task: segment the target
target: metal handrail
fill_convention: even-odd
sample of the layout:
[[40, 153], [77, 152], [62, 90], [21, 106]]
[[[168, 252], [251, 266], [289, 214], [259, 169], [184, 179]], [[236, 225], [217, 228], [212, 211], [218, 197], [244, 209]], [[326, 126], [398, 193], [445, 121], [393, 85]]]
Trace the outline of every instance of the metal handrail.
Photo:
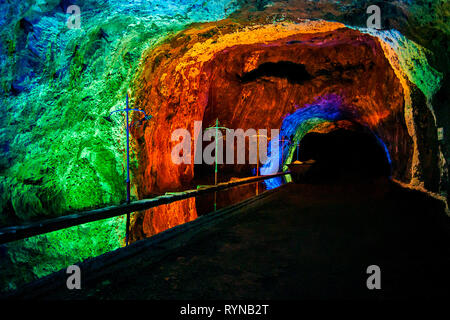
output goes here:
[[0, 231], [0, 244], [11, 242], [50, 232], [104, 219], [115, 217], [137, 211], [141, 211], [162, 205], [208, 193], [226, 189], [237, 186], [290, 174], [289, 171], [275, 174], [241, 179], [234, 181], [219, 183], [213, 186], [158, 196], [153, 198], [140, 200], [129, 203], [81, 212], [70, 214], [55, 218], [48, 219], [33, 223], [23, 225], [1, 228]]

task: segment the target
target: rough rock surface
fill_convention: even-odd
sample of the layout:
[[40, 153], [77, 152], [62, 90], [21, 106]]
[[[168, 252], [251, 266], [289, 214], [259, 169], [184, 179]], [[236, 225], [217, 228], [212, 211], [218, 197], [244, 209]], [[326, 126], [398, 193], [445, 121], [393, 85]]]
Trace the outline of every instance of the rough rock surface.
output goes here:
[[[0, 118], [0, 225], [21, 223], [61, 215], [70, 211], [121, 203], [125, 198], [125, 153], [123, 116], [114, 116], [114, 125], [103, 119], [110, 111], [124, 107], [126, 92], [136, 72], [142, 52], [170, 34], [183, 29], [190, 23], [219, 20], [238, 8], [238, 4], [230, 0], [201, 1], [171, 0], [134, 1], [116, 0], [61, 1], [28, 0], [24, 1], [1, 1], [0, 6], [0, 103], [2, 107]], [[50, 273], [82, 260], [116, 249], [124, 244], [125, 221], [122, 216], [23, 240], [0, 247], [0, 290], [13, 289], [19, 285]], [[71, 4], [79, 5], [81, 10], [81, 29], [68, 29], [66, 9]], [[133, 153], [131, 167], [137, 164]]]
[[[449, 159], [448, 82], [449, 58], [449, 2], [445, 0], [427, 1], [345, 1], [177, 0], [128, 1], [122, 0], [89, 0], [85, 1], [27, 0], [0, 2], [0, 100], [3, 110], [0, 116], [0, 225], [13, 224], [65, 214], [69, 211], [118, 203], [124, 200], [125, 160], [123, 118], [117, 116], [112, 125], [102, 119], [109, 112], [123, 106], [126, 89], [133, 87], [132, 104], [144, 108], [164, 123], [150, 121], [134, 132], [132, 161], [133, 181], [133, 197], [180, 188], [194, 177], [193, 167], [173, 168], [158, 151], [169, 149], [162, 140], [155, 140], [154, 132], [165, 134], [179, 125], [192, 125], [193, 117], [209, 122], [221, 113], [230, 126], [266, 126], [264, 118], [269, 110], [277, 114], [268, 119], [273, 125], [281, 125], [278, 118], [315, 103], [315, 95], [322, 96], [328, 83], [342, 93], [341, 110], [362, 110], [361, 117], [351, 119], [368, 125], [385, 143], [391, 154], [397, 179], [444, 194], [448, 187], [446, 163]], [[79, 261], [123, 245], [124, 220], [120, 218], [73, 228], [0, 247], [1, 286], [6, 289]], [[288, 78], [265, 76], [255, 81], [241, 83], [236, 78], [252, 71], [265, 59], [275, 62], [283, 58], [293, 61], [292, 52], [311, 55], [312, 64], [300, 56], [293, 60], [305, 67], [311, 80], [291, 84]], [[378, 4], [382, 9], [383, 28], [396, 28], [380, 32], [348, 30], [345, 26], [364, 27], [367, 16], [365, 11], [368, 4]], [[68, 30], [66, 10], [69, 4], [79, 4], [82, 13], [81, 30]], [[324, 24], [330, 29], [313, 29], [303, 34], [297, 29], [300, 19], [320, 19], [337, 22]], [[321, 112], [322, 117], [294, 130], [297, 138], [318, 126], [333, 127]], [[245, 109], [242, 116], [233, 114], [236, 105], [251, 103], [267, 108], [257, 117]], [[163, 227], [165, 211], [147, 217], [149, 234]], [[349, 43], [356, 44], [348, 62], [334, 50], [339, 47], [350, 52]], [[358, 73], [369, 72], [373, 77], [363, 76], [362, 81], [373, 86], [357, 90]], [[309, 49], [302, 43], [281, 44], [297, 37], [314, 45]], [[444, 127], [444, 141], [436, 141], [436, 127]], [[342, 66], [355, 66], [355, 70], [337, 69], [332, 64], [333, 58]], [[330, 47], [313, 42], [327, 35]], [[231, 20], [188, 26], [194, 22], [217, 21], [227, 17]], [[279, 108], [262, 98], [280, 100]], [[187, 221], [195, 216], [188, 214], [176, 220]], [[343, 77], [348, 83], [332, 83], [338, 77]], [[359, 102], [351, 101], [354, 94], [362, 96]], [[166, 105], [164, 111], [150, 97]], [[171, 97], [170, 107], [163, 97]], [[326, 67], [321, 75], [320, 62]], [[381, 95], [382, 90], [388, 90], [388, 96]], [[293, 148], [285, 152], [292, 156]], [[162, 65], [171, 67], [164, 72]]]
[[[221, 21], [192, 28], [182, 32], [172, 39], [152, 50], [145, 58], [141, 75], [135, 82], [137, 103], [154, 116], [155, 121], [134, 132], [139, 152], [138, 189], [140, 196], [181, 187], [195, 176], [193, 165], [175, 165], [171, 160], [171, 150], [178, 142], [171, 142], [171, 133], [177, 128], [188, 128], [193, 136], [194, 121], [203, 121], [205, 126], [212, 124], [217, 117], [221, 124], [231, 129], [248, 128], [264, 129], [281, 128], [284, 117], [308, 106], [321, 104], [323, 110], [301, 117], [298, 124], [314, 117], [330, 117], [329, 113], [340, 112], [342, 117], [370, 128], [386, 145], [392, 160], [393, 177], [408, 184], [412, 178], [411, 168], [419, 165], [420, 180], [434, 191], [439, 180], [438, 153], [436, 148], [424, 150], [424, 145], [432, 146], [434, 120], [419, 96], [409, 94], [411, 90], [421, 92], [414, 84], [399, 78], [385, 55], [379, 39], [335, 23], [313, 22], [245, 27], [228, 21]], [[304, 68], [303, 78], [290, 79], [288, 74], [263, 74], [250, 81], [242, 80], [245, 76], [262, 69], [266, 64], [287, 63]], [[405, 113], [410, 107], [414, 110], [412, 124], [408, 124]], [[328, 95], [337, 95], [339, 102], [329, 101]], [[419, 160], [414, 163], [413, 154], [418, 147]], [[411, 130], [418, 142], [416, 148], [411, 135]]]

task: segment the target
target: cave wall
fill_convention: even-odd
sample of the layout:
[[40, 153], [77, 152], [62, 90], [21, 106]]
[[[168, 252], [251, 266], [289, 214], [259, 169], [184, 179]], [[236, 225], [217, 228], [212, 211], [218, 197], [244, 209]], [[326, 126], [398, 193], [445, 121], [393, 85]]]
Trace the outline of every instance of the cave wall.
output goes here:
[[[142, 71], [143, 59], [149, 59], [148, 48], [155, 48], [167, 36], [186, 28], [190, 23], [219, 20], [229, 15], [235, 24], [234, 28], [217, 25], [204, 32], [191, 32], [192, 40], [181, 39], [188, 47], [178, 42], [180, 53], [189, 51], [196, 42], [199, 50], [209, 37], [216, 39], [218, 31], [226, 36], [220, 43], [224, 49], [227, 42], [238, 44], [273, 41], [275, 31], [256, 27], [260, 25], [299, 22], [303, 19], [322, 19], [342, 22], [333, 24], [334, 29], [345, 25], [362, 29], [365, 25], [367, 4], [378, 4], [382, 9], [383, 31], [364, 30], [382, 40], [380, 44], [391, 64], [397, 59], [408, 83], [402, 89], [415, 85], [425, 94], [427, 107], [438, 126], [445, 128], [444, 139], [438, 143], [440, 172], [444, 172], [448, 154], [448, 133], [446, 85], [441, 85], [441, 78], [448, 82], [446, 74], [448, 69], [448, 0], [414, 2], [404, 1], [313, 1], [233, 1], [229, 0], [204, 2], [180, 0], [129, 3], [123, 0], [99, 1], [71, 1], [81, 7], [83, 18], [81, 30], [68, 30], [66, 26], [68, 1], [40, 1], [29, 0], [16, 3], [2, 3], [0, 15], [0, 66], [1, 74], [0, 98], [5, 111], [0, 117], [0, 190], [1, 224], [13, 224], [32, 219], [64, 214], [68, 211], [103, 205], [119, 203], [124, 200], [123, 183], [124, 177], [123, 118], [117, 117], [113, 127], [100, 116], [123, 105], [125, 93], [136, 71]], [[407, 116], [408, 131], [416, 150], [419, 148], [415, 138], [411, 117]], [[238, 39], [231, 33], [247, 27], [256, 29]], [[420, 166], [414, 165], [412, 169], [416, 185], [421, 183]], [[413, 163], [419, 163], [418, 151], [413, 151]], [[138, 154], [132, 156], [132, 166], [136, 167]], [[447, 179], [441, 174], [441, 190]], [[392, 60], [384, 45], [393, 50]], [[286, 31], [280, 31], [282, 37], [288, 36]], [[439, 90], [439, 99], [434, 93]], [[162, 56], [154, 61], [159, 63]], [[197, 25], [201, 30], [205, 25]]]
[[[2, 109], [0, 121], [0, 226], [15, 225], [69, 214], [75, 211], [120, 204], [126, 200], [125, 173], [124, 117], [114, 117], [112, 124], [102, 118], [112, 111], [124, 107], [126, 93], [130, 86], [143, 52], [166, 36], [184, 29], [191, 23], [220, 20], [240, 7], [234, 0], [201, 1], [197, 0], [155, 0], [151, 1], [103, 0], [18, 0], [0, 2], [0, 102]], [[22, 284], [44, 276], [81, 261], [122, 247], [125, 242], [125, 217], [116, 217], [53, 232], [0, 246], [0, 291], [11, 290]], [[71, 4], [81, 6], [81, 29], [68, 29], [66, 9]], [[137, 166], [134, 154], [130, 166]]]
[[130, 243], [147, 238], [174, 227], [194, 220], [198, 217], [195, 197], [156, 207], [133, 214], [130, 229]]
[[[393, 177], [408, 184], [411, 180], [413, 170], [418, 164], [414, 162], [414, 155], [418, 155], [416, 139], [423, 140], [431, 137], [417, 137], [415, 131], [418, 126], [405, 115], [409, 100], [415, 109], [416, 97], [411, 98], [410, 91], [405, 92], [405, 80], [399, 77], [379, 38], [346, 27], [342, 24], [322, 21], [271, 25], [248, 26], [229, 21], [198, 25], [176, 35], [145, 55], [140, 75], [135, 82], [136, 101], [155, 117], [152, 123], [134, 132], [140, 161], [139, 168], [136, 173], [139, 196], [183, 187], [183, 183], [190, 182], [195, 173], [192, 165], [174, 165], [170, 158], [170, 151], [176, 143], [169, 141], [172, 131], [179, 128], [185, 128], [193, 132], [193, 122], [203, 120], [205, 127], [211, 125], [217, 117], [221, 124], [229, 128], [256, 129], [281, 128], [285, 117], [296, 112], [306, 113], [298, 118], [297, 127], [303, 122], [311, 118], [323, 118], [332, 113], [326, 105], [315, 113], [310, 113], [307, 108], [330, 95], [336, 95], [340, 101], [337, 108], [342, 114], [341, 120], [347, 117], [367, 127], [383, 140], [389, 151], [393, 167]], [[305, 69], [305, 79], [291, 79], [287, 76], [265, 74], [250, 81], [244, 81], [245, 77], [265, 64], [288, 61]], [[435, 159], [421, 159], [424, 167], [436, 167]], [[428, 124], [433, 120], [426, 116], [420, 123]], [[430, 179], [422, 174], [421, 181]], [[409, 83], [408, 90], [415, 85]]]
[[[150, 121], [134, 133], [132, 161], [134, 190], [133, 196], [156, 192], [181, 186], [189, 181], [195, 173], [187, 166], [176, 168], [164, 164], [157, 152], [168, 148], [163, 143], [147, 137], [185, 124], [171, 119], [186, 116], [186, 125], [191, 124], [190, 103], [198, 104], [198, 119], [214, 117], [216, 104], [209, 103], [210, 97], [223, 97], [220, 86], [206, 95], [197, 96], [209, 82], [205, 68], [217, 53], [222, 55], [233, 46], [253, 46], [259, 50], [272, 42], [301, 33], [321, 33], [351, 26], [378, 39], [379, 43], [402, 86], [407, 132], [412, 141], [412, 147], [408, 143], [390, 144], [392, 154], [406, 154], [412, 148], [412, 161], [406, 161], [404, 178], [411, 174], [410, 185], [422, 186], [428, 190], [436, 190], [436, 179], [440, 174], [440, 193], [448, 187], [446, 164], [449, 160], [450, 131], [448, 87], [449, 53], [449, 2], [445, 0], [399, 1], [345, 0], [341, 1], [257, 0], [165, 0], [143, 1], [113, 0], [74, 0], [69, 4], [79, 4], [83, 13], [82, 29], [69, 31], [66, 26], [68, 1], [25, 0], [21, 1], [2, 1], [0, 13], [0, 101], [4, 111], [0, 116], [0, 224], [16, 224], [66, 214], [72, 210], [117, 204], [125, 199], [125, 158], [123, 118], [117, 117], [112, 125], [104, 121], [102, 116], [124, 105], [125, 93], [131, 85], [134, 89], [137, 107], [141, 101], [147, 110], [160, 115], [158, 125]], [[68, 265], [119, 247], [123, 245], [125, 221], [120, 217], [27, 239], [1, 247], [0, 287], [12, 289], [19, 283], [37, 278]], [[366, 6], [376, 4], [382, 8], [383, 30], [362, 30], [367, 19]], [[283, 83], [294, 96], [298, 85], [290, 84], [284, 79], [267, 79], [267, 95]], [[390, 137], [405, 135], [403, 126], [395, 126], [392, 133], [387, 123], [382, 122], [376, 128]], [[302, 19], [322, 19], [341, 23], [316, 23], [316, 27], [291, 26]], [[258, 54], [255, 50], [255, 59], [249, 57], [243, 69], [250, 71], [256, 67]], [[444, 140], [436, 142], [435, 124], [444, 128]], [[331, 123], [316, 117], [318, 124], [310, 130], [317, 130]], [[203, 24], [228, 17], [231, 21]], [[135, 72], [139, 73], [138, 81], [132, 83]], [[173, 93], [185, 89], [187, 94]], [[254, 99], [252, 91], [246, 99]], [[172, 99], [169, 106], [165, 97]]]

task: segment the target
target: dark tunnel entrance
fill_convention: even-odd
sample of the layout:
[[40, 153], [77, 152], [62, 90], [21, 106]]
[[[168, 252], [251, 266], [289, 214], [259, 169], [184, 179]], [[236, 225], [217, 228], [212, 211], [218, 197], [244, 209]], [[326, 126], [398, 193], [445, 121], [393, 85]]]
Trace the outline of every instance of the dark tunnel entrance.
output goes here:
[[347, 180], [364, 180], [382, 177], [389, 177], [391, 174], [391, 165], [389, 160], [389, 156], [381, 143], [374, 134], [361, 130], [356, 130], [338, 129], [328, 133], [319, 133], [313, 132], [306, 134], [300, 142], [298, 153], [300, 161], [315, 160], [316, 162], [309, 173], [308, 177], [311, 182], [324, 182], [332, 180], [346, 181]]

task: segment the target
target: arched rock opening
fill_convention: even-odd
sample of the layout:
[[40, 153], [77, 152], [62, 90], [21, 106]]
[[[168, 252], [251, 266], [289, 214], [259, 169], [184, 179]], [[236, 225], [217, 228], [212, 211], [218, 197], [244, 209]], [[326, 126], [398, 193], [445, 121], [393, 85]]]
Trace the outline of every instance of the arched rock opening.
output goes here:
[[384, 148], [377, 138], [369, 132], [361, 129], [357, 130], [351, 130], [340, 128], [327, 133], [311, 132], [305, 135], [299, 144], [298, 156], [300, 161], [315, 160], [316, 162], [310, 176], [310, 181], [324, 182], [333, 180], [346, 181], [384, 177], [390, 177], [391, 171], [389, 157]]
[[[413, 164], [414, 142], [411, 136], [411, 126], [405, 118], [405, 94], [403, 86], [385, 55], [379, 39], [346, 27], [342, 24], [321, 21], [296, 24], [270, 25], [247, 27], [226, 21], [195, 26], [182, 32], [149, 52], [145, 58], [140, 76], [136, 80], [135, 96], [137, 104], [155, 117], [144, 129], [136, 129], [133, 133], [137, 143], [139, 167], [135, 173], [140, 198], [152, 193], [181, 189], [192, 181], [195, 175], [193, 163], [177, 165], [171, 161], [171, 150], [178, 142], [171, 141], [171, 134], [175, 129], [186, 128], [194, 137], [194, 121], [203, 121], [204, 127], [212, 125], [218, 117], [221, 125], [231, 129], [282, 129], [289, 117], [292, 126], [287, 126], [286, 136], [302, 137], [321, 123], [349, 120], [366, 127], [381, 139], [392, 159], [392, 177], [409, 184]], [[285, 159], [291, 161], [294, 150], [288, 150]], [[231, 172], [240, 170], [236, 167], [232, 167]], [[298, 72], [292, 73], [288, 67]]]

